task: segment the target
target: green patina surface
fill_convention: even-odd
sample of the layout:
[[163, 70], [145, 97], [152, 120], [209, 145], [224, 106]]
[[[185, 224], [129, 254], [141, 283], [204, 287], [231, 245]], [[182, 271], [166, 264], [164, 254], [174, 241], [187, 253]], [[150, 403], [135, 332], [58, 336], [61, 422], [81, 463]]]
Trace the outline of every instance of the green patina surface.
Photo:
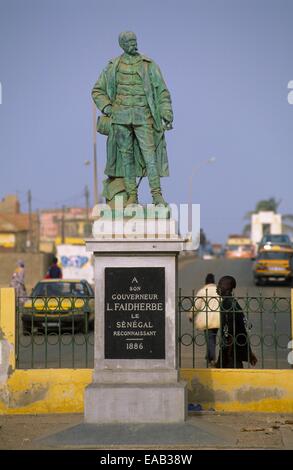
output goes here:
[[[168, 161], [164, 131], [172, 128], [173, 114], [170, 95], [158, 66], [149, 58], [138, 53], [135, 33], [127, 32], [119, 35], [119, 43], [124, 51], [122, 55], [110, 61], [99, 77], [93, 89], [92, 94], [93, 99], [98, 108], [109, 120], [100, 119], [98, 129], [103, 134], [108, 133], [107, 146], [107, 159], [105, 174], [109, 177], [104, 182], [103, 194], [108, 204], [117, 193], [122, 194], [128, 203], [137, 203], [137, 177], [147, 176], [148, 178], [154, 204], [166, 204], [161, 194], [160, 177], [169, 175]], [[123, 179], [124, 188], [121, 188], [121, 179]], [[119, 180], [116, 185], [115, 179]]]

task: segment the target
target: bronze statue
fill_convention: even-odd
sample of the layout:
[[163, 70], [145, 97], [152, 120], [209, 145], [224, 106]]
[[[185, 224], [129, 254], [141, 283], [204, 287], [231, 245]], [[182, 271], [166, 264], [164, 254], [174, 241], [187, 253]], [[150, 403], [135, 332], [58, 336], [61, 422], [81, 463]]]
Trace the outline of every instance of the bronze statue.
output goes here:
[[122, 55], [110, 61], [101, 74], [92, 91], [92, 97], [97, 107], [104, 114], [98, 121], [97, 131], [108, 135], [107, 144], [107, 161], [105, 172], [108, 178], [104, 183], [104, 194], [108, 202], [119, 192], [126, 190], [126, 204], [138, 204], [137, 191], [137, 177], [147, 176], [152, 194], [153, 203], [167, 205], [161, 193], [160, 177], [169, 175], [168, 163], [164, 131], [172, 128], [173, 114], [170, 94], [167, 88], [159, 68], [150, 58], [138, 53], [136, 35], [132, 32], [124, 32], [119, 35], [119, 44], [124, 51]]

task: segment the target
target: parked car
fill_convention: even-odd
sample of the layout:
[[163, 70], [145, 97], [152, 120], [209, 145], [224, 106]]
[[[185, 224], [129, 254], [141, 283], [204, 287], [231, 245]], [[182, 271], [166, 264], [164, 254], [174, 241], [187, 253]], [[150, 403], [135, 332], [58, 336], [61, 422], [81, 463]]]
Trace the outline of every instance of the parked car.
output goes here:
[[253, 269], [255, 285], [263, 284], [268, 281], [291, 282], [293, 274], [292, 269], [292, 263], [293, 249], [279, 245], [273, 245], [269, 248], [264, 247], [260, 249]]
[[60, 331], [66, 330], [72, 333], [81, 332], [85, 333], [93, 329], [94, 325], [94, 293], [92, 288], [86, 280], [47, 279], [38, 282], [32, 290], [31, 297], [25, 301], [21, 310], [21, 317], [24, 334], [29, 334], [40, 330], [44, 331], [53, 329]]

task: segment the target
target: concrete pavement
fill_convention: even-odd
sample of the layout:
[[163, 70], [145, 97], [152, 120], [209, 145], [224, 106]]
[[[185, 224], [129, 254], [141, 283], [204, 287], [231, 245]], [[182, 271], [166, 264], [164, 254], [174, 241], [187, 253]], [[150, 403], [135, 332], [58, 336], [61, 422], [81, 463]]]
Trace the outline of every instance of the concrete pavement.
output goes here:
[[280, 449], [293, 450], [293, 414], [249, 414], [205, 412], [189, 413], [188, 420], [183, 424], [161, 425], [149, 425], [145, 424], [131, 425], [91, 425], [83, 423], [83, 414], [27, 415], [12, 415], [0, 416], [0, 449], [49, 449], [53, 450], [60, 449], [148, 449], [152, 450], [163, 449]]

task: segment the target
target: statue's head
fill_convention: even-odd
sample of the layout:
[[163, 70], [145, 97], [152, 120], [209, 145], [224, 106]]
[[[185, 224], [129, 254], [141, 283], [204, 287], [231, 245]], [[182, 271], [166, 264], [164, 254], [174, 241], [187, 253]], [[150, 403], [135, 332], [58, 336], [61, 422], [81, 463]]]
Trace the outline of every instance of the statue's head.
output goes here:
[[133, 55], [137, 54], [137, 39], [135, 33], [127, 31], [128, 32], [123, 32], [119, 34], [119, 44], [122, 49], [128, 54]]

